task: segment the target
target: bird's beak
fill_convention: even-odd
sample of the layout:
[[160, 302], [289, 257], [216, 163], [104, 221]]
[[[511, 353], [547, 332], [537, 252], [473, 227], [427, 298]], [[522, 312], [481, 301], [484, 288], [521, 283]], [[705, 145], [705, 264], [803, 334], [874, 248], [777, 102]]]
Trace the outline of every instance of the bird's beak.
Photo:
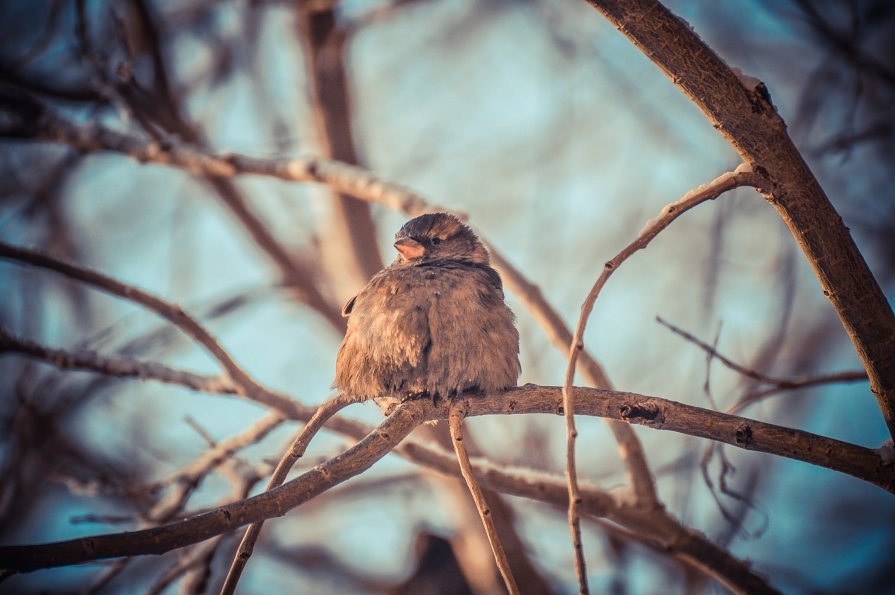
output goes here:
[[406, 262], [407, 261], [419, 258], [423, 256], [425, 252], [425, 247], [415, 240], [409, 237], [403, 237], [395, 242], [394, 246], [403, 258]]

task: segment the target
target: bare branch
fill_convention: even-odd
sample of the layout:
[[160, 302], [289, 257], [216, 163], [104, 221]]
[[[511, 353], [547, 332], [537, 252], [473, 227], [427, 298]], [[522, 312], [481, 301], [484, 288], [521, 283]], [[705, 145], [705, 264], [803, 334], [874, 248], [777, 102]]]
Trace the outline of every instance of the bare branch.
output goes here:
[[756, 185], [758, 178], [749, 171], [738, 171], [723, 174], [711, 182], [689, 192], [679, 199], [665, 206], [658, 217], [648, 222], [636, 239], [608, 262], [583, 303], [574, 336], [569, 344], [568, 361], [563, 387], [563, 409], [566, 423], [567, 441], [567, 472], [569, 496], [568, 518], [576, 557], [576, 569], [579, 579], [579, 590], [583, 593], [587, 590], [581, 541], [580, 522], [577, 508], [579, 503], [575, 457], [575, 443], [577, 436], [574, 418], [575, 410], [571, 394], [579, 355], [584, 349], [583, 339], [589, 317], [602, 288], [616, 269], [635, 252], [646, 247], [653, 238], [686, 211], [708, 200], [713, 200], [725, 191], [744, 185]]
[[[296, 437], [279, 462], [270, 479], [265, 491], [269, 491], [283, 484], [289, 472], [297, 460], [302, 457], [310, 442], [327, 421], [340, 410], [352, 402], [339, 399], [332, 399], [322, 404]], [[253, 552], [255, 542], [260, 534], [263, 524], [263, 520], [254, 523], [247, 529], [238, 547], [221, 590], [221, 595], [231, 595], [235, 592], [240, 576]]]
[[[282, 515], [336, 484], [363, 471], [397, 445], [416, 425], [431, 419], [445, 419], [449, 414], [448, 405], [421, 400], [401, 405], [388, 419], [346, 452], [274, 490], [186, 520], [154, 529], [34, 546], [0, 546], [0, 557], [10, 569], [18, 571], [78, 563], [91, 559], [157, 553], [198, 542], [248, 523]], [[877, 451], [805, 432], [707, 410], [654, 397], [599, 389], [575, 388], [576, 407], [580, 414], [611, 417], [624, 421], [721, 441], [741, 448], [785, 456], [847, 473], [895, 493], [895, 466], [886, 463]], [[678, 540], [684, 532], [692, 555], [712, 573], [725, 565], [713, 566], [702, 554], [713, 558], [722, 555], [701, 538], [670, 519], [657, 526], [662, 510], [620, 506], [610, 494], [586, 488], [581, 493], [583, 511], [603, 516], [615, 509], [613, 519], [639, 532], [655, 536], [657, 531]], [[469, 416], [514, 413], [558, 413], [562, 407], [562, 388], [530, 385], [469, 400]], [[474, 465], [477, 476], [486, 486], [501, 490], [508, 482], [514, 489], [506, 491], [543, 501], [551, 493], [549, 501], [560, 505], [567, 501], [567, 493], [556, 480], [548, 490], [541, 476], [527, 471], [524, 475], [507, 473], [491, 466]], [[432, 448], [411, 440], [397, 451], [421, 462], [433, 463]]]
[[483, 492], [476, 479], [471, 465], [468, 453], [463, 442], [462, 420], [465, 414], [465, 404], [461, 402], [455, 402], [450, 405], [449, 424], [453, 447], [459, 463], [461, 474], [466, 483], [482, 522], [497, 565], [508, 591], [512, 595], [519, 594], [519, 589], [514, 578], [505, 552], [492, 518], [490, 509]]
[[[351, 99], [345, 61], [350, 31], [340, 24], [335, 4], [322, 8], [309, 3], [297, 3], [296, 10], [298, 37], [302, 44], [307, 70], [307, 94], [319, 143], [319, 155], [351, 164], [359, 163], [353, 136]], [[327, 268], [329, 275], [348, 294], [341, 296], [346, 299], [384, 266], [380, 253], [369, 204], [337, 192], [331, 199], [332, 213], [321, 237], [324, 262], [332, 261]]]
[[386, 454], [421, 422], [419, 407], [412, 408], [402, 405], [362, 440], [348, 450], [281, 486], [251, 498], [245, 499], [187, 519], [152, 529], [84, 538], [40, 546], [14, 546], [0, 547], [0, 554], [4, 567], [21, 571], [45, 567], [75, 564], [83, 561], [132, 555], [157, 554], [200, 542], [247, 524], [286, 514], [290, 510], [349, 478], [361, 473]]
[[0, 136], [57, 142], [69, 145], [82, 152], [117, 152], [144, 163], [148, 162], [175, 166], [194, 173], [214, 178], [231, 178], [241, 174], [253, 174], [290, 181], [323, 183], [338, 191], [365, 200], [380, 203], [410, 215], [417, 215], [436, 207], [427, 203], [423, 197], [403, 187], [383, 181], [365, 169], [337, 161], [311, 157], [303, 157], [292, 159], [257, 159], [237, 154], [217, 155], [194, 146], [176, 142], [172, 139], [166, 144], [118, 132], [98, 124], [81, 125], [53, 112], [32, 98], [23, 97], [7, 98], [0, 104], [6, 111], [14, 111], [19, 120], [3, 123], [5, 127], [0, 130]]
[[88, 269], [69, 264], [45, 255], [13, 246], [0, 242], [0, 258], [6, 259], [53, 271], [86, 284], [100, 290], [140, 305], [172, 323], [206, 349], [222, 366], [239, 389], [240, 393], [251, 397], [268, 406], [281, 407], [280, 398], [261, 387], [245, 372], [239, 366], [214, 338], [193, 318], [182, 309], [144, 291]]
[[[415, 427], [427, 419], [443, 419], [449, 415], [448, 404], [434, 405], [425, 399], [404, 404], [379, 426], [348, 451], [274, 490], [183, 521], [148, 530], [92, 537], [46, 545], [0, 547], [0, 557], [14, 571], [70, 564], [103, 557], [156, 553], [198, 542], [249, 523], [281, 515], [345, 479], [365, 470], [405, 437]], [[640, 395], [584, 388], [574, 391], [581, 414], [615, 414], [618, 418], [672, 430], [688, 427], [693, 434], [717, 427], [730, 434], [748, 423], [753, 433], [749, 448], [762, 449], [775, 440], [811, 446], [811, 452], [830, 453], [815, 459], [848, 457], [876, 467], [879, 482], [888, 482], [888, 489], [895, 491], [895, 472], [884, 470], [880, 457], [874, 451], [796, 431]], [[662, 509], [640, 507], [621, 501], [604, 491], [586, 485], [582, 487], [582, 511], [618, 522], [651, 542], [686, 557], [693, 564], [740, 592], [771, 592], [766, 582], [742, 563], [695, 532], [683, 528]], [[561, 479], [530, 471], [512, 473], [482, 461], [473, 462], [476, 476], [487, 487], [561, 506], [567, 503], [567, 492]], [[556, 413], [561, 408], [562, 392], [558, 387], [529, 386], [469, 400], [470, 415], [518, 413]], [[409, 439], [396, 449], [398, 453], [446, 473], [457, 474], [455, 457], [444, 450]], [[638, 416], [655, 414], [650, 421]]]
[[159, 381], [164, 383], [178, 385], [198, 391], [219, 394], [238, 394], [238, 388], [226, 375], [208, 376], [173, 368], [157, 362], [139, 360], [122, 357], [110, 357], [101, 355], [89, 350], [70, 351], [46, 347], [33, 341], [16, 337], [0, 326], [0, 353], [17, 353], [36, 360], [45, 362], [63, 370], [91, 371], [114, 377]]
[[867, 371], [871, 387], [891, 435], [895, 438], [895, 361], [891, 350], [895, 342], [895, 315], [889, 302], [867, 265], [845, 225], [788, 135], [785, 123], [777, 113], [763, 83], [748, 89], [726, 63], [683, 21], [655, 0], [588, 0], [674, 81], [676, 85], [702, 110], [710, 121], [752, 169], [766, 178], [762, 191], [787, 225], [819, 279], [824, 295], [829, 298]]
[[243, 431], [220, 442], [193, 461], [160, 481], [148, 486], [148, 490], [153, 492], [175, 484], [175, 490], [152, 508], [146, 516], [155, 521], [166, 521], [181, 511], [192, 492], [203, 478], [230, 458], [236, 452], [258, 442], [283, 423], [285, 419], [282, 414], [275, 412], [262, 417]]
[[[559, 315], [544, 297], [539, 287], [529, 281], [492, 246], [489, 246], [492, 261], [508, 288], [526, 305], [541, 325], [556, 348], [566, 352], [572, 340], [572, 334]], [[612, 420], [606, 420], [619, 445], [619, 453], [625, 464], [630, 481], [638, 501], [645, 505], [659, 505], [658, 499], [652, 474], [648, 466], [641, 442], [633, 430], [629, 425]], [[596, 388], [613, 389], [612, 384], [602, 367], [590, 354], [587, 350], [583, 349], [580, 354], [582, 374], [587, 382]]]
[[[680, 336], [704, 350], [710, 357], [718, 360], [727, 367], [742, 375], [760, 382], [772, 385], [775, 392], [835, 383], [868, 381], [867, 374], [863, 371], [850, 371], [812, 376], [803, 378], [785, 378], [766, 375], [740, 365], [718, 352], [715, 347], [700, 340], [690, 333], [666, 321], [660, 317], [656, 317], [658, 322]], [[733, 413], [741, 409], [747, 404], [740, 400], [728, 413]]]

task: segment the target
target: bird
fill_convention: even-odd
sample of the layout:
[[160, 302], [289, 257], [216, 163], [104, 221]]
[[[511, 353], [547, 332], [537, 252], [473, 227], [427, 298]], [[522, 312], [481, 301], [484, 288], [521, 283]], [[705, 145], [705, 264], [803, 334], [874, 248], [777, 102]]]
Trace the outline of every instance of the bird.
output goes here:
[[515, 387], [521, 372], [519, 357], [519, 335], [515, 325], [515, 316], [505, 302], [501, 277], [491, 265], [488, 251], [474, 232], [457, 217], [448, 213], [439, 212], [421, 215], [405, 223], [395, 236], [394, 246], [398, 253], [393, 263], [372, 277], [366, 286], [345, 305], [342, 314], [348, 317], [346, 333], [337, 355], [334, 387], [347, 402], [377, 401], [381, 404], [423, 397], [452, 400], [464, 393], [486, 393]]

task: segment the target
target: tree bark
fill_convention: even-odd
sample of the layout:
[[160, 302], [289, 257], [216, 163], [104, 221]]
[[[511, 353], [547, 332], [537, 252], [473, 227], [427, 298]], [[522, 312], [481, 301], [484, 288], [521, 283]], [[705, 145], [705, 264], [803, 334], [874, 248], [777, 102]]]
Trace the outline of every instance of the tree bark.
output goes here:
[[785, 123], [777, 113], [763, 84], [748, 89], [729, 66], [702, 41], [686, 22], [676, 16], [655, 0], [588, 0], [673, 80], [676, 85], [703, 111], [714, 126], [756, 172], [767, 180], [764, 195], [783, 219], [816, 273], [824, 293], [829, 299], [854, 345], [869, 376], [871, 389], [877, 400], [891, 435], [895, 438], [895, 315], [844, 224], [788, 135]]

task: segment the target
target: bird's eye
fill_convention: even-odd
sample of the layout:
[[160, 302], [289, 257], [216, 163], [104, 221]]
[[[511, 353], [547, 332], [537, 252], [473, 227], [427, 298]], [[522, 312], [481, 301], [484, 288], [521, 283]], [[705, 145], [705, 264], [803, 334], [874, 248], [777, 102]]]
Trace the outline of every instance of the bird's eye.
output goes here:
[[434, 237], [431, 241], [431, 242], [433, 245], [437, 245], [441, 243], [442, 241], [442, 239], [438, 237]]

